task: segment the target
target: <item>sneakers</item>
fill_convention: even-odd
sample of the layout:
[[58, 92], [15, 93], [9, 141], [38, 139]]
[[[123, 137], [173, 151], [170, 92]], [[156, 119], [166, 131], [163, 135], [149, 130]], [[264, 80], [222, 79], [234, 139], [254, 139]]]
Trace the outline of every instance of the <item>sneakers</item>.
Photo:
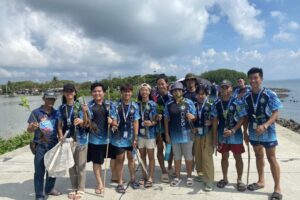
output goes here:
[[209, 182], [205, 183], [205, 186], [204, 191], [209, 192], [213, 190], [213, 183], [212, 182]]

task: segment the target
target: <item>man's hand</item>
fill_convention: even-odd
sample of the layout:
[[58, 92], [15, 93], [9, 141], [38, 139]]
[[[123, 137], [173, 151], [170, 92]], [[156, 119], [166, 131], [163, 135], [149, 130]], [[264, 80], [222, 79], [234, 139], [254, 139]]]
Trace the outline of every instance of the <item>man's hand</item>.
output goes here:
[[187, 113], [186, 116], [189, 121], [191, 121], [195, 119], [195, 116], [193, 114], [189, 113]]
[[205, 120], [205, 124], [204, 122], [205, 126], [211, 126], [212, 124], [211, 120]]
[[226, 137], [230, 137], [231, 136], [233, 132], [230, 130], [226, 130], [225, 132], [224, 130], [223, 136]]
[[263, 125], [259, 125], [256, 129], [256, 135], [258, 136], [262, 134], [266, 131], [266, 127]]
[[74, 120], [74, 124], [75, 126], [83, 124], [83, 120], [79, 118], [77, 118]]
[[113, 121], [112, 118], [108, 117], [107, 120], [109, 125], [111, 125]]
[[39, 128], [39, 123], [37, 122], [33, 122], [29, 124], [29, 129], [33, 131], [34, 131]]
[[137, 144], [137, 140], [136, 136], [133, 140], [132, 144], [133, 148], [136, 148], [138, 143]]
[[147, 127], [152, 126], [152, 122], [149, 120], [145, 120], [144, 122], [144, 126]]
[[156, 121], [161, 121], [162, 119], [162, 114], [157, 114], [156, 117]]

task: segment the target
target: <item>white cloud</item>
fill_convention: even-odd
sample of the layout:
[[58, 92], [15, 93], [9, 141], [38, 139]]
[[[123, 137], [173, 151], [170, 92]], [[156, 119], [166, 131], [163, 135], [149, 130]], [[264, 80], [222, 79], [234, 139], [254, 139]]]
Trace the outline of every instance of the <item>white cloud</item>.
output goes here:
[[228, 17], [229, 22], [237, 32], [241, 34], [245, 39], [260, 39], [264, 37], [265, 31], [265, 26], [264, 21], [260, 20], [259, 21], [256, 17], [260, 15], [260, 10], [256, 9], [253, 4], [251, 6], [247, 0], [220, 0], [218, 1], [217, 1], [220, 6], [222, 10]]
[[280, 32], [274, 35], [273, 38], [274, 40], [278, 40], [287, 42], [291, 42], [295, 41], [296, 38], [295, 37], [292, 33], [284, 32], [285, 31], [280, 31]]
[[298, 30], [300, 27], [299, 23], [298, 23], [294, 21], [290, 21], [287, 25], [287, 27], [291, 30]]
[[285, 20], [286, 19], [286, 15], [283, 13], [279, 11], [271, 11], [270, 13], [271, 17], [276, 18], [277, 18], [281, 21]]

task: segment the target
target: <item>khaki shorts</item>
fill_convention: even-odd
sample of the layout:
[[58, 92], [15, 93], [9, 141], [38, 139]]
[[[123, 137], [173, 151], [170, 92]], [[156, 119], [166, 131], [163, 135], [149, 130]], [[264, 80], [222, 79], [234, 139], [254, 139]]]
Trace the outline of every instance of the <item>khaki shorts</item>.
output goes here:
[[139, 137], [138, 140], [138, 148], [154, 149], [156, 146], [156, 139], [147, 139]]

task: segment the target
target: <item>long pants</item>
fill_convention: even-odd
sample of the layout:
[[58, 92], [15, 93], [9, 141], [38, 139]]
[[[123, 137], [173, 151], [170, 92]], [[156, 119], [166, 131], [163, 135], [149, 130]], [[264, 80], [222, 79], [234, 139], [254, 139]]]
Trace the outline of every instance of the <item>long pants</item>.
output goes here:
[[[52, 148], [53, 146], [54, 145], [38, 144], [37, 143], [36, 149], [36, 153], [34, 159], [34, 166], [35, 170], [34, 175], [34, 186], [36, 197], [37, 198], [44, 198], [44, 178], [46, 170], [45, 169], [44, 160], [44, 156], [48, 150]], [[56, 179], [54, 178], [48, 177], [48, 173], [46, 173], [45, 192], [46, 194], [50, 192], [54, 187]]]
[[213, 182], [214, 180], [214, 170], [213, 155], [214, 151], [213, 140], [213, 136], [212, 132], [209, 132], [209, 133], [202, 137], [196, 136], [194, 142], [194, 152], [196, 168], [197, 173], [202, 173], [205, 182]]
[[73, 142], [72, 144], [72, 148], [74, 159], [75, 165], [71, 168], [69, 170], [70, 179], [72, 188], [73, 190], [77, 190], [84, 191], [85, 187], [86, 177], [86, 170], [85, 170], [87, 158], [87, 145], [77, 145], [76, 142]]

